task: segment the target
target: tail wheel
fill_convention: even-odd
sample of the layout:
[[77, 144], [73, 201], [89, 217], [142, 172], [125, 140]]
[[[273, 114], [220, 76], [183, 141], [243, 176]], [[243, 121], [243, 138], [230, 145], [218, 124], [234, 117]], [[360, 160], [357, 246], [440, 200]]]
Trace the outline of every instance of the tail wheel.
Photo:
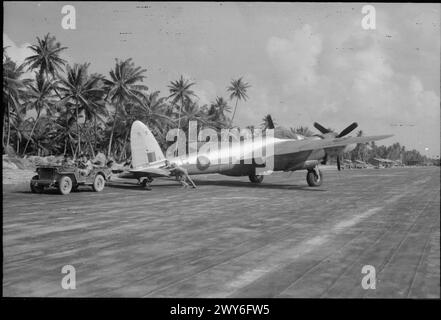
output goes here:
[[58, 186], [59, 192], [64, 195], [66, 195], [70, 193], [72, 189], [73, 185], [72, 180], [69, 176], [62, 176], [59, 181]]
[[249, 175], [249, 180], [253, 183], [261, 183], [263, 181], [264, 177], [263, 175]]
[[105, 179], [101, 174], [97, 174], [95, 177], [94, 182], [92, 186], [93, 190], [96, 192], [100, 192], [104, 189], [105, 185]]
[[152, 190], [151, 185], [150, 187], [150, 183], [154, 180], [149, 177], [148, 177], [144, 179], [143, 179], [141, 183], [142, 186], [147, 190]]
[[40, 186], [34, 182], [34, 181], [38, 180], [39, 176], [37, 175], [35, 175], [31, 180], [30, 184], [30, 188], [32, 193], [39, 193], [43, 192], [44, 188], [45, 187]]
[[306, 179], [309, 186], [314, 187], [320, 186], [322, 184], [323, 180], [323, 176], [321, 170], [318, 170], [319, 173], [318, 176], [315, 170], [308, 170]]

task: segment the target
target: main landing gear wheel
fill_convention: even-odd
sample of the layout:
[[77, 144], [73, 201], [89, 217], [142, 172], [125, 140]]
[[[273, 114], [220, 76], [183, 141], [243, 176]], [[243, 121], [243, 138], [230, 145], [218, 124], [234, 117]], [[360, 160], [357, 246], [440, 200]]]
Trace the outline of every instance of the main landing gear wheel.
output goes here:
[[94, 182], [92, 186], [92, 187], [95, 192], [100, 192], [104, 189], [105, 185], [105, 181], [104, 177], [100, 174], [97, 174], [95, 177]]
[[60, 193], [64, 195], [66, 195], [70, 193], [72, 189], [72, 181], [70, 177], [68, 176], [62, 176], [59, 182], [59, 184], [58, 188]]
[[[306, 178], [308, 185], [312, 187], [317, 187], [321, 185], [323, 181], [323, 176], [321, 170], [311, 169], [313, 170], [308, 170]], [[318, 171], [318, 175], [317, 173]]]
[[263, 175], [249, 175], [249, 180], [253, 183], [261, 183], [263, 181], [264, 177]]

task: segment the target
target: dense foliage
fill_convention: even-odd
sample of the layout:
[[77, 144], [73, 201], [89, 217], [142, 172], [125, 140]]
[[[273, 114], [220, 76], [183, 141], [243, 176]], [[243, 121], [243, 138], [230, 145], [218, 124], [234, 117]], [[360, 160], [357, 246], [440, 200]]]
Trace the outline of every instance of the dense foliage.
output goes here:
[[[169, 95], [161, 96], [159, 91], [150, 90], [144, 83], [147, 71], [134, 63], [132, 59], [122, 60], [116, 59], [115, 64], [107, 76], [90, 73], [90, 63], [69, 65], [60, 55], [68, 48], [62, 46], [52, 35], [48, 34], [41, 39], [37, 37], [36, 44], [29, 47], [34, 53], [20, 66], [7, 55], [7, 46], [3, 50], [3, 135], [2, 139], [3, 153], [14, 153], [20, 155], [52, 155], [67, 154], [74, 157], [84, 151], [93, 155], [100, 150], [117, 159], [121, 160], [130, 157], [130, 127], [133, 120], [141, 120], [149, 126], [164, 150], [172, 143], [166, 141], [166, 134], [170, 129], [178, 127], [186, 132], [190, 120], [197, 121], [199, 128], [213, 128], [218, 130], [231, 127], [239, 102], [248, 98], [247, 89], [251, 86], [241, 78], [233, 79], [226, 89], [229, 99], [214, 96], [211, 105], [200, 105], [194, 91], [195, 84], [182, 76], [169, 84]], [[389, 147], [372, 145], [360, 145], [346, 156], [353, 159], [368, 160], [373, 157], [419, 161], [425, 160], [416, 150], [408, 151], [397, 143]], [[315, 134], [306, 127], [285, 129], [291, 132], [309, 136]], [[262, 127], [266, 129], [271, 118], [265, 118]], [[31, 78], [25, 78], [25, 72], [34, 74]], [[234, 108], [228, 104], [234, 103]]]

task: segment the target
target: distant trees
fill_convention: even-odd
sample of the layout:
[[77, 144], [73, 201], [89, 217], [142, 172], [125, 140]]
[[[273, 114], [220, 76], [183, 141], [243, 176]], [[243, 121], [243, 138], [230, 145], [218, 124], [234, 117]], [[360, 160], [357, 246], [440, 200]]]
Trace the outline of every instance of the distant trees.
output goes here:
[[[222, 97], [218, 97], [209, 105], [199, 105], [193, 88], [197, 85], [181, 75], [178, 80], [169, 82], [169, 96], [161, 96], [159, 91], [150, 91], [144, 83], [147, 70], [137, 65], [130, 59], [122, 60], [116, 59], [114, 67], [109, 72], [108, 77], [98, 74], [90, 73], [90, 64], [86, 63], [69, 65], [62, 55], [68, 48], [61, 45], [50, 33], [36, 39], [36, 43], [28, 47], [34, 53], [20, 65], [16, 64], [7, 54], [7, 47], [3, 53], [3, 150], [22, 150], [21, 154], [36, 154], [40, 155], [59, 154], [69, 154], [75, 157], [81, 152], [90, 149], [92, 156], [96, 149], [107, 147], [107, 154], [121, 160], [130, 156], [130, 126], [135, 119], [146, 122], [164, 149], [169, 144], [165, 139], [168, 130], [179, 126], [184, 132], [188, 132], [188, 121], [197, 121], [201, 127], [220, 129], [229, 127], [231, 108], [228, 102]], [[240, 78], [232, 81], [227, 90], [231, 99], [236, 99], [236, 108], [238, 101], [247, 99], [246, 89], [250, 86]], [[35, 71], [32, 79], [24, 79], [25, 71]], [[8, 147], [12, 142], [13, 148]]]
[[124, 61], [119, 61], [117, 58], [114, 69], [110, 71], [110, 79], [103, 78], [107, 100], [111, 102], [115, 110], [108, 148], [108, 156], [110, 156], [112, 148], [112, 142], [118, 115], [120, 113], [124, 114], [126, 110], [124, 108], [124, 103], [132, 104], [130, 103], [137, 103], [141, 106], [143, 106], [142, 98], [144, 97], [144, 92], [148, 90], [147, 86], [140, 84], [144, 79], [145, 77], [144, 73], [148, 70], [135, 66], [131, 58]]
[[230, 94], [230, 98], [231, 100], [236, 99], [234, 110], [233, 114], [230, 121], [230, 128], [231, 126], [235, 116], [238, 103], [239, 100], [244, 100], [245, 102], [248, 97], [247, 94], [247, 90], [250, 86], [249, 84], [244, 82], [242, 77], [236, 80], [232, 80], [229, 87], [228, 86], [227, 90]]
[[[20, 66], [7, 55], [7, 47], [3, 49], [3, 135], [2, 140], [3, 152], [15, 152], [27, 155], [69, 154], [75, 157], [82, 151], [90, 149], [92, 156], [97, 148], [107, 148], [108, 155], [120, 160], [130, 157], [130, 129], [133, 121], [140, 120], [148, 124], [162, 148], [166, 149], [169, 143], [165, 138], [169, 129], [180, 127], [184, 132], [188, 132], [188, 121], [196, 121], [200, 127], [218, 129], [231, 128], [237, 112], [238, 102], [248, 100], [247, 90], [251, 86], [241, 77], [231, 81], [225, 92], [230, 96], [228, 100], [221, 96], [212, 97], [213, 101], [208, 105], [200, 105], [194, 90], [197, 84], [181, 76], [177, 80], [169, 82], [169, 96], [161, 96], [160, 91], [150, 91], [144, 82], [147, 70], [137, 65], [130, 59], [122, 60], [116, 59], [115, 64], [107, 76], [91, 73], [89, 63], [69, 65], [62, 55], [68, 48], [61, 45], [54, 36], [46, 34], [29, 47], [33, 53]], [[374, 157], [388, 158], [394, 160], [400, 159], [405, 163], [413, 163], [426, 160], [417, 150], [407, 150], [398, 143], [388, 146], [378, 146], [373, 142], [369, 144], [360, 144], [346, 156], [352, 159], [368, 160]], [[269, 114], [262, 119], [261, 129], [275, 129], [275, 135], [280, 134], [286, 137], [295, 138], [297, 134], [308, 136], [315, 134], [307, 127], [288, 128], [275, 127], [276, 123]], [[25, 79], [25, 71], [33, 71], [33, 78]], [[234, 109], [228, 104], [235, 100]], [[255, 127], [251, 125], [246, 127], [254, 131]], [[359, 131], [356, 135], [360, 136], [364, 133]]]
[[[4, 47], [3, 62], [3, 91], [2, 102], [4, 107], [3, 110], [3, 117], [4, 121], [3, 128], [3, 147], [7, 149], [9, 148], [10, 141], [11, 125], [16, 127], [20, 121], [23, 110], [20, 103], [22, 97], [24, 97], [26, 93], [26, 84], [29, 82], [25, 79], [21, 79], [24, 73], [24, 69], [23, 65], [18, 65], [7, 56]], [[7, 128], [7, 132], [5, 135], [5, 128]], [[6, 135], [6, 143], [4, 139]]]

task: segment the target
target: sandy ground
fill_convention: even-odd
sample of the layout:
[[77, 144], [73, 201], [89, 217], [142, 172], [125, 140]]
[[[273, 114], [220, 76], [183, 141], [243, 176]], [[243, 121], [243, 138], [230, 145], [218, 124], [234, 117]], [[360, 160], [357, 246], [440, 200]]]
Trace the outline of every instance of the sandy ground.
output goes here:
[[13, 185], [30, 183], [29, 182], [32, 177], [36, 175], [36, 174], [35, 170], [31, 170], [9, 169], [5, 169], [4, 167], [2, 176], [3, 178], [3, 184], [9, 185], [13, 184]]
[[[3, 178], [3, 296], [170, 297], [333, 297], [440, 298], [440, 170], [436, 167], [422, 168], [398, 168], [374, 170], [325, 170], [325, 180], [320, 188], [307, 187], [304, 172], [268, 176], [262, 185], [251, 185], [246, 178], [233, 178], [215, 175], [197, 177], [198, 190], [183, 190], [173, 181], [156, 180], [150, 192], [129, 181], [110, 182], [102, 193], [94, 193], [88, 188], [64, 197], [51, 191], [45, 194], [30, 194], [27, 180], [10, 185], [7, 174]], [[60, 286], [63, 276], [60, 269], [68, 263], [76, 268], [76, 290], [65, 290]], [[370, 264], [376, 269], [376, 290], [362, 289], [362, 267]]]

